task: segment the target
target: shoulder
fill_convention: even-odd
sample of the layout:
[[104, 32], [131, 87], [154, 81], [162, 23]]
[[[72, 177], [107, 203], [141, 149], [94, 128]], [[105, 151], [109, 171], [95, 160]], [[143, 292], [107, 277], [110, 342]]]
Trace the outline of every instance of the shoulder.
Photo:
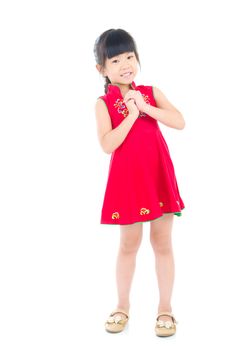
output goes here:
[[156, 86], [152, 86], [152, 88], [153, 94], [155, 99], [158, 100], [165, 97], [164, 93], [157, 87]]
[[96, 100], [95, 107], [97, 109], [105, 109], [106, 107], [106, 103], [105, 96], [101, 96]]
[[96, 119], [101, 127], [107, 126], [111, 124], [110, 121], [111, 120], [107, 105], [103, 99], [99, 97], [96, 101], [95, 106], [95, 111]]
[[155, 86], [152, 87], [153, 91], [153, 94], [155, 99], [159, 101], [167, 101], [168, 103], [168, 98], [166, 96], [162, 91], [162, 90]]
[[163, 92], [157, 87], [153, 86], [153, 95], [157, 105], [157, 107], [165, 109], [176, 110], [177, 112], [177, 110], [174, 105], [170, 102]]
[[109, 125], [111, 119], [110, 114], [106, 101], [101, 97], [100, 97], [96, 100], [95, 107], [95, 113], [96, 119], [99, 124], [102, 124]]
[[109, 119], [109, 111], [105, 100], [101, 97], [99, 97], [96, 101], [95, 105], [95, 109], [96, 119], [101, 119], [99, 120], [105, 119]]

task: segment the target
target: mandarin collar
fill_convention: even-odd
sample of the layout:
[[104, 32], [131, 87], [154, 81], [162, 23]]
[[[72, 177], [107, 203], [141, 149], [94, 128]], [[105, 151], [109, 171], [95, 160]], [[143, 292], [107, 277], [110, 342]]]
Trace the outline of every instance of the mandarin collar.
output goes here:
[[[108, 94], [111, 93], [121, 93], [120, 87], [118, 85], [114, 84], [108, 84], [107, 94], [108, 92]], [[130, 84], [131, 87], [133, 87], [131, 88], [135, 90], [136, 89], [136, 85], [134, 81]]]

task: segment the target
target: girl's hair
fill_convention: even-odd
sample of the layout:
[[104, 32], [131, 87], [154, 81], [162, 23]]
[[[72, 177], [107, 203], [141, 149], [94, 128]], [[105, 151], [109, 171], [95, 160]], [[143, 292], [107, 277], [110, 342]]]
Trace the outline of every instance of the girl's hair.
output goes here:
[[[138, 62], [140, 66], [139, 56], [137, 50], [136, 44], [133, 38], [129, 33], [122, 29], [109, 29], [101, 34], [96, 40], [94, 47], [94, 52], [96, 63], [104, 67], [106, 59], [108, 59], [126, 52], [134, 52]], [[105, 93], [107, 93], [108, 85], [111, 83], [108, 77], [105, 77]]]

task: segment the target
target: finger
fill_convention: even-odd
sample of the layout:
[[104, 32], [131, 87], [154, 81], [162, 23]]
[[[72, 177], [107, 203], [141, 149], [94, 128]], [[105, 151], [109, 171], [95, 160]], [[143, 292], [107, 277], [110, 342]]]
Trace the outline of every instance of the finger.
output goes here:
[[129, 101], [134, 101], [134, 99], [132, 98], [128, 98], [125, 100], [124, 101], [125, 104], [131, 102]]
[[126, 94], [124, 98], [124, 102], [125, 101], [130, 98], [133, 98], [134, 96], [133, 92], [135, 92], [130, 90], [126, 93]]

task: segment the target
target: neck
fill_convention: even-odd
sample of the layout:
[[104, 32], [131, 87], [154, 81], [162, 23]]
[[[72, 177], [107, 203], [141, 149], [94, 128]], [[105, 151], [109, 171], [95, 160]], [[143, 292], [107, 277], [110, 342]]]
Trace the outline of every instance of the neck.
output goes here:
[[120, 89], [122, 96], [124, 97], [127, 92], [131, 89], [132, 89], [131, 84], [114, 84], [112, 85], [117, 85]]

